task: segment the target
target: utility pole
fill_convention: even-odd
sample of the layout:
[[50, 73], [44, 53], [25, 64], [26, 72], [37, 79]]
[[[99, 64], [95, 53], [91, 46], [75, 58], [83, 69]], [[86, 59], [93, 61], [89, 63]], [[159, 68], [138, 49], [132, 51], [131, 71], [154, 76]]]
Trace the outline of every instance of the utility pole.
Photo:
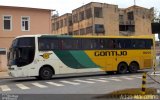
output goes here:
[[134, 0], [134, 7], [136, 4], [136, 0]]

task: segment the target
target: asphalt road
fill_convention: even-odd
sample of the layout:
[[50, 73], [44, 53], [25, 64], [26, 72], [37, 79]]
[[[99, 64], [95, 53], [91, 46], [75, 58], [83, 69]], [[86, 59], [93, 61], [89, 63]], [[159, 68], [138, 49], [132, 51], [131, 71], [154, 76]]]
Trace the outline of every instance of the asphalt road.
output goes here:
[[131, 74], [127, 74], [119, 75], [120, 74], [112, 75], [106, 75], [105, 73], [99, 72], [101, 73], [88, 73], [77, 75], [72, 75], [68, 76], [64, 75], [52, 77], [54, 78], [50, 80], [38, 80], [34, 78], [20, 78], [8, 79], [4, 79], [0, 80], [0, 94], [2, 94], [2, 98], [7, 98], [12, 97], [16, 99], [14, 100], [32, 100], [33, 97], [35, 98], [33, 100], [50, 100], [50, 98], [58, 98], [53, 100], [55, 100], [64, 98], [68, 98], [67, 100], [75, 98], [79, 98], [81, 100], [82, 98], [87, 100], [92, 97], [99, 95], [105, 94], [114, 91], [129, 88], [137, 88], [141, 87], [141, 81], [142, 73]]
[[[101, 72], [93, 73], [87, 73], [67, 75], [58, 75], [54, 76], [51, 80], [38, 80], [34, 78], [30, 77], [31, 78], [19, 78], [1, 79], [0, 82], [0, 100], [101, 100], [96, 98], [98, 96], [109, 93], [114, 91], [131, 88], [141, 88], [143, 71], [138, 72], [140, 73], [129, 74], [125, 74], [119, 75], [121, 74], [109, 75]], [[155, 81], [148, 77], [147, 78], [147, 87], [151, 87], [156, 88], [160, 90], [160, 84], [156, 83]], [[153, 76], [153, 69], [149, 70], [146, 70], [152, 78], [156, 79], [157, 82], [160, 82], [160, 71], [160, 67], [156, 67], [159, 71], [157, 71], [155, 76]]]
[[[91, 99], [96, 100], [94, 97], [104, 94], [119, 90], [131, 88], [141, 88], [142, 78], [141, 80], [143, 72], [141, 72], [133, 74], [125, 74], [119, 75], [121, 74], [110, 75], [100, 72], [97, 73], [88, 73], [76, 75], [59, 75], [55, 76], [50, 80], [38, 80], [34, 78], [24, 78], [4, 79], [0, 80], [0, 95], [1, 93], [0, 100], [7, 100], [63, 100], [61, 99], [70, 100], [89, 100]], [[158, 88], [158, 84], [157, 87], [153, 82], [149, 85], [152, 87], [152, 86], [156, 86], [156, 88]], [[9, 99], [4, 99], [7, 98]]]

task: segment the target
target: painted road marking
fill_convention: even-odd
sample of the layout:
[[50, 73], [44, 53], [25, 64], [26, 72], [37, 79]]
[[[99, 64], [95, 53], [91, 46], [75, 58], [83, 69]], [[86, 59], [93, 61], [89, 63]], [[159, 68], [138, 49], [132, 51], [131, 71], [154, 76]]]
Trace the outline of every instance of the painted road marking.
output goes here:
[[74, 85], [79, 85], [80, 83], [73, 82], [67, 81], [59, 81], [61, 82]]
[[26, 89], [30, 89], [30, 88], [22, 84], [17, 84], [15, 85], [21, 89], [25, 90]]
[[86, 79], [92, 81], [104, 82], [108, 82], [110, 81], [99, 79]]
[[2, 90], [3, 91], [11, 91], [11, 89], [6, 85], [1, 85], [0, 87]]
[[119, 77], [127, 80], [133, 80], [133, 78], [130, 78], [126, 76], [121, 76], [123, 77]]
[[108, 78], [98, 78], [104, 80], [110, 79]]
[[151, 75], [153, 75], [160, 76], [160, 71], [156, 71], [154, 75], [154, 72], [151, 73]]
[[95, 83], [95, 82], [82, 80], [74, 80], [74, 81], [86, 83]]
[[47, 86], [37, 83], [30, 83], [38, 87], [43, 88], [47, 88]]
[[143, 79], [142, 78], [142, 76], [135, 76], [135, 78]]
[[106, 80], [119, 81], [120, 82], [122, 80], [115, 78], [117, 77], [113, 77], [111, 78], [99, 78], [105, 80]]
[[109, 78], [109, 80], [117, 81], [121, 82], [119, 81], [123, 81], [122, 80], [115, 78]]
[[142, 78], [142, 75], [132, 75], [129, 77], [138, 78]]
[[63, 86], [65, 85], [57, 83], [51, 82], [45, 82], [51, 85], [58, 86]]

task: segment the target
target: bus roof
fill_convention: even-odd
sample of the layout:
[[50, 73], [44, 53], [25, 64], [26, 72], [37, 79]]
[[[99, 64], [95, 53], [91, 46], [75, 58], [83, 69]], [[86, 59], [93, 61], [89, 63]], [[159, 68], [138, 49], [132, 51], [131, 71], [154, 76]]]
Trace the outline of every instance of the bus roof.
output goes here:
[[132, 36], [98, 36], [84, 35], [59, 35], [45, 34], [38, 34], [36, 35], [24, 35], [16, 37], [16, 38], [27, 37], [50, 37], [63, 38], [73, 38], [71, 37], [76, 38], [154, 38], [154, 36], [152, 35], [146, 35]]

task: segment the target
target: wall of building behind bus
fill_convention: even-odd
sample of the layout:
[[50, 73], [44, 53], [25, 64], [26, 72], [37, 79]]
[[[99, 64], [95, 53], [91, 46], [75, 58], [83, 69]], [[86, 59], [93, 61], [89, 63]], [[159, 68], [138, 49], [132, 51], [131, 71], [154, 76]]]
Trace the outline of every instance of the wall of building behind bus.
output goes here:
[[7, 60], [6, 51], [8, 51], [4, 48], [0, 48], [0, 71], [7, 71]]
[[[10, 43], [13, 39], [14, 37], [22, 35], [27, 35], [38, 34], [42, 34], [51, 33], [51, 11], [49, 10], [40, 9], [32, 8], [16, 7], [4, 6], [0, 6], [0, 14], [2, 17], [0, 17], [0, 23], [4, 23], [3, 22], [3, 16], [8, 15], [6, 16], [11, 16], [11, 30], [6, 31], [6, 30], [3, 29], [3, 25], [0, 26], [0, 41], [4, 43], [0, 43], [0, 48], [9, 48]], [[21, 27], [22, 19], [21, 21], [22, 16], [26, 16], [29, 17], [30, 20], [29, 23], [30, 24], [29, 29], [28, 31], [22, 31]]]
[[[50, 34], [51, 32], [51, 10], [49, 9], [30, 8], [24, 7], [20, 7], [4, 6], [0, 6], [0, 21], [1, 25], [0, 26], [0, 48], [6, 48], [6, 50], [8, 50], [10, 46], [13, 39], [18, 36], [23, 35], [43, 34]], [[3, 29], [3, 16], [11, 16], [11, 21], [12, 27], [11, 25], [12, 29], [7, 31]], [[29, 20], [30, 28], [28, 31], [22, 31], [21, 27], [22, 19], [21, 21], [22, 16], [29, 17], [30, 21]], [[3, 71], [7, 69], [7, 64], [6, 55], [1, 55], [0, 53], [0, 71]]]
[[[110, 4], [96, 2], [92, 2], [73, 10], [72, 13], [68, 13], [61, 16], [53, 16], [52, 19], [52, 33], [55, 34], [70, 34], [71, 32], [71, 35], [123, 35], [127, 36], [134, 35], [151, 35], [151, 21], [152, 23], [154, 9], [152, 8], [150, 8], [150, 9], [138, 6], [133, 6], [126, 8], [118, 8], [118, 5], [114, 5]], [[95, 33], [95, 27], [94, 27], [96, 24], [105, 26], [104, 27], [104, 32], [102, 33]], [[95, 8], [102, 8], [102, 10], [100, 10], [102, 16], [99, 16], [97, 19], [94, 15], [94, 12]], [[90, 18], [86, 18], [86, 13], [88, 9], [91, 9], [92, 13], [91, 17]], [[88, 32], [87, 33], [87, 29], [88, 27], [92, 27], [93, 30]], [[82, 12], [86, 12], [83, 15], [83, 20], [82, 20], [80, 15], [81, 15]], [[68, 21], [62, 20], [64, 19], [68, 19]], [[65, 25], [62, 23], [67, 23], [67, 22], [69, 23]], [[83, 30], [82, 32], [80, 31]], [[76, 18], [76, 22], [75, 20]]]
[[7, 59], [6, 55], [0, 55], [0, 72], [3, 71], [7, 71]]

